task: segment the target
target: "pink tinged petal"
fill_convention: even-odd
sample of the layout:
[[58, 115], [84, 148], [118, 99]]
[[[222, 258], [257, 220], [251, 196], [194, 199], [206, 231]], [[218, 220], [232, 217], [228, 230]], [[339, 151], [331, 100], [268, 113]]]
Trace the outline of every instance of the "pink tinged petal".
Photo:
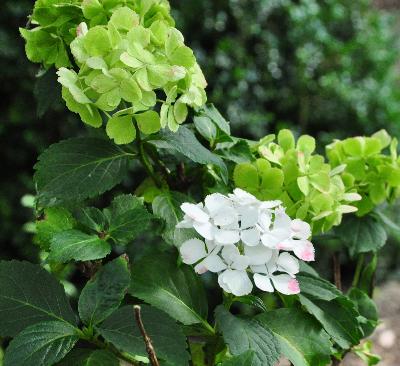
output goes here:
[[311, 228], [309, 224], [301, 220], [297, 219], [296, 219], [292, 221], [291, 226], [293, 237], [295, 237], [299, 239], [308, 239], [311, 235]]
[[259, 220], [258, 209], [256, 206], [243, 206], [238, 208], [238, 210], [241, 222], [241, 229], [246, 229], [255, 226]]
[[232, 294], [236, 296], [242, 296], [247, 295], [252, 292], [253, 285], [251, 281], [248, 276], [246, 271], [232, 270], [225, 271], [224, 281]]
[[202, 263], [205, 268], [206, 268], [210, 271], [216, 273], [216, 272], [220, 272], [226, 269], [228, 267], [227, 266], [218, 255], [210, 255], [204, 259]]
[[240, 255], [239, 249], [235, 246], [224, 246], [221, 253], [222, 257], [225, 261], [227, 263], [230, 265], [233, 261], [235, 257]]
[[209, 216], [201, 207], [201, 206], [189, 203], [183, 203], [181, 206], [182, 211], [189, 217], [195, 221], [200, 223], [204, 223], [208, 222], [210, 217]]
[[229, 208], [229, 207], [219, 212], [213, 217], [214, 224], [220, 226], [226, 226], [231, 225], [238, 221], [238, 215], [236, 211], [232, 208]]
[[204, 258], [207, 254], [205, 248], [205, 243], [200, 240], [195, 238], [193, 239], [187, 240], [187, 241], [183, 243], [179, 250], [183, 261], [186, 264], [193, 264]]
[[231, 206], [232, 204], [229, 198], [219, 193], [213, 193], [215, 194], [208, 195], [205, 199], [205, 206], [212, 217], [222, 210], [226, 208]]
[[293, 256], [288, 253], [285, 252], [280, 254], [278, 259], [277, 262], [277, 266], [279, 271], [285, 272], [293, 277], [299, 272], [299, 263], [297, 259]]
[[270, 278], [264, 275], [262, 275], [258, 273], [256, 273], [253, 278], [256, 286], [257, 287], [261, 290], [267, 292], [274, 292], [274, 289], [271, 283], [271, 282]]
[[233, 256], [232, 261], [231, 268], [237, 270], [244, 270], [248, 268], [249, 264], [249, 259], [247, 256], [239, 255], [235, 255], [237, 256]]
[[281, 239], [276, 237], [270, 233], [266, 233], [261, 236], [261, 240], [262, 244], [268, 248], [275, 249], [279, 243], [280, 243]]
[[315, 259], [315, 251], [314, 247], [312, 243], [306, 240], [299, 240], [301, 241], [297, 241], [296, 246], [294, 246], [293, 251], [297, 257], [307, 262], [316, 260]]
[[208, 240], [210, 240], [214, 239], [214, 233], [215, 229], [213, 225], [212, 224], [208, 222], [204, 223], [194, 222], [193, 224], [193, 228], [204, 238]]
[[88, 31], [88, 27], [86, 23], [84, 22], [83, 22], [79, 24], [76, 30], [76, 33], [77, 37], [85, 36]]
[[202, 274], [206, 273], [209, 270], [204, 266], [203, 262], [201, 262], [195, 266], [194, 269], [196, 273], [201, 275]]
[[214, 236], [216, 244], [221, 245], [232, 245], [240, 241], [240, 236], [238, 231], [231, 230], [215, 229], [215, 233]]
[[249, 258], [250, 262], [250, 265], [255, 266], [265, 264], [271, 259], [272, 255], [272, 250], [262, 245], [252, 246], [245, 246], [244, 251], [245, 255]]
[[242, 242], [249, 246], [255, 246], [259, 244], [260, 242], [260, 234], [259, 230], [255, 228], [251, 228], [251, 229], [242, 230], [240, 234]]
[[273, 276], [272, 279], [273, 284], [276, 290], [281, 293], [287, 295], [292, 295], [300, 293], [300, 288], [298, 283], [296, 279], [293, 278], [286, 274], [280, 274], [282, 275]]

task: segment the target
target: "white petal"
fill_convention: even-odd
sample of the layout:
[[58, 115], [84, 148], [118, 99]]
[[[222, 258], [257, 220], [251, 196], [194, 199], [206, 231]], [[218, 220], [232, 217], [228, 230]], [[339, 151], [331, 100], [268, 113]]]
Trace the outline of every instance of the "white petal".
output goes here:
[[266, 266], [264, 265], [253, 265], [250, 267], [253, 272], [253, 273], [257, 273], [268, 274], [268, 271]]
[[209, 270], [204, 266], [203, 261], [199, 263], [194, 267], [195, 272], [198, 274], [203, 274], [207, 272]]
[[283, 203], [279, 200], [272, 200], [270, 201], [263, 201], [260, 206], [260, 209], [264, 210], [265, 209], [269, 209], [277, 207], [281, 205]]
[[209, 222], [204, 223], [194, 222], [193, 224], [193, 228], [204, 238], [208, 240], [210, 240], [214, 239], [214, 237], [215, 227]]
[[240, 235], [243, 242], [244, 243], [249, 246], [255, 246], [259, 244], [260, 242], [260, 233], [258, 229], [254, 228], [252, 228], [245, 230], [241, 231]]
[[245, 246], [244, 251], [245, 255], [249, 258], [250, 262], [250, 265], [261, 265], [266, 263], [271, 259], [272, 255], [272, 250], [262, 245], [258, 245], [253, 247], [247, 246]]
[[281, 208], [279, 208], [275, 210], [274, 229], [282, 230], [286, 231], [290, 231], [291, 221], [290, 217], [286, 214], [285, 210]]
[[193, 226], [193, 220], [186, 215], [185, 215], [183, 220], [176, 225], [176, 228], [192, 228]]
[[272, 220], [272, 215], [270, 211], [265, 211], [264, 209], [259, 215], [258, 223], [262, 230], [266, 232], [270, 230], [270, 228]]
[[240, 216], [241, 223], [241, 227], [242, 229], [246, 229], [250, 227], [254, 227], [257, 223], [259, 219], [258, 210], [259, 209], [255, 206], [249, 205], [251, 206], [242, 206], [238, 208], [238, 212]]
[[281, 239], [280, 238], [275, 236], [270, 233], [265, 233], [267, 234], [263, 234], [261, 237], [262, 244], [268, 248], [275, 249], [277, 246], [281, 241]]
[[359, 201], [363, 198], [362, 197], [360, 194], [356, 193], [345, 193], [343, 196], [343, 200], [350, 202], [355, 201]]
[[236, 243], [240, 240], [240, 236], [238, 231], [231, 230], [215, 229], [215, 235], [214, 233], [215, 242], [219, 245], [231, 245]]
[[227, 266], [218, 255], [208, 255], [202, 262], [202, 263], [209, 271], [214, 272], [220, 272], [226, 269], [228, 267]]
[[232, 257], [232, 263], [231, 265], [232, 269], [239, 270], [246, 270], [249, 265], [249, 258], [246, 256], [241, 255], [237, 255]]
[[266, 263], [266, 267], [269, 274], [273, 274], [276, 270], [277, 272], [277, 263], [279, 256], [279, 251], [277, 250], [273, 250], [272, 253], [271, 259]]
[[232, 206], [232, 204], [229, 198], [219, 193], [215, 193], [207, 196], [206, 195], [205, 202], [205, 206], [212, 217], [213, 216], [217, 214], [217, 213], [226, 208]]
[[220, 226], [226, 226], [231, 225], [238, 221], [238, 214], [235, 209], [231, 208], [232, 207], [228, 207], [223, 210], [218, 212], [213, 218], [214, 224]]
[[271, 282], [270, 278], [264, 275], [258, 274], [260, 273], [255, 273], [253, 278], [256, 286], [263, 291], [270, 292], [274, 292], [274, 289], [271, 283]]
[[285, 272], [293, 277], [299, 272], [299, 263], [297, 259], [288, 253], [286, 252], [285, 252], [280, 254], [278, 259], [277, 262], [278, 270], [284, 272]]
[[310, 238], [311, 234], [311, 228], [309, 224], [301, 220], [297, 219], [296, 219], [291, 222], [291, 227], [293, 234], [293, 236], [299, 239], [306, 239]]
[[226, 281], [227, 272], [231, 271], [229, 270], [227, 270], [219, 274], [218, 278], [218, 282], [221, 288], [226, 292], [231, 293], [231, 291]]
[[315, 251], [314, 247], [312, 243], [306, 240], [298, 240], [300, 241], [296, 241], [296, 245], [294, 246], [293, 251], [297, 257], [305, 261], [314, 261], [315, 259]]
[[183, 203], [181, 206], [182, 211], [188, 216], [195, 221], [202, 223], [206, 223], [209, 219], [210, 218], [208, 214], [201, 208], [201, 206], [189, 203]]
[[235, 194], [229, 196], [235, 203], [242, 205], [257, 204], [261, 203], [260, 202], [256, 197], [245, 191], [241, 189], [237, 188], [236, 188], [233, 193]]
[[[206, 239], [205, 241], [208, 253], [210, 253], [217, 247], [214, 241], [212, 240], [210, 240]], [[216, 254], [215, 252], [214, 254]]]
[[221, 253], [222, 257], [225, 261], [227, 263], [230, 265], [233, 261], [236, 256], [240, 255], [239, 249], [235, 246], [224, 246]]
[[291, 295], [300, 293], [300, 290], [299, 285], [297, 280], [285, 274], [280, 274], [282, 275], [273, 276], [272, 279], [273, 284], [276, 290], [281, 293], [287, 295]]
[[224, 281], [227, 286], [232, 294], [236, 296], [243, 296], [248, 294], [252, 292], [253, 285], [248, 276], [246, 271], [230, 270], [226, 270], [224, 277]]
[[187, 241], [183, 243], [179, 250], [183, 261], [186, 264], [193, 264], [204, 258], [207, 254], [205, 248], [205, 243], [200, 240], [196, 238], [188, 240]]

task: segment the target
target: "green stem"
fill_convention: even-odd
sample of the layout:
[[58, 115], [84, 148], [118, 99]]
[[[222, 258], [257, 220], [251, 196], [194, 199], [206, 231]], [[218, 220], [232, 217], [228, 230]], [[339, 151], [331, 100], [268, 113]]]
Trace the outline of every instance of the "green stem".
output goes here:
[[364, 254], [360, 254], [357, 263], [356, 268], [352, 285], [353, 287], [357, 287], [358, 286], [361, 274], [362, 268], [364, 264], [365, 255]]
[[134, 123], [136, 131], [136, 141], [139, 154], [139, 158], [141, 162], [148, 174], [152, 179], [159, 189], [160, 188], [162, 187], [162, 183], [159, 178], [155, 173], [153, 167], [150, 162], [148, 158], [147, 154], [144, 148], [142, 139], [141, 138], [140, 131], [138, 125], [136, 121], [134, 121]]

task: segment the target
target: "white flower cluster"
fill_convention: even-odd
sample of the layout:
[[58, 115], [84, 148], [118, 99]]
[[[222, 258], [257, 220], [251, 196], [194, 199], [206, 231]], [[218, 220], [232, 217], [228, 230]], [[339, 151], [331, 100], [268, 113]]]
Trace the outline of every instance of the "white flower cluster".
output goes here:
[[[253, 284], [249, 276], [253, 277], [255, 285], [263, 291], [271, 292], [275, 289], [279, 292], [287, 295], [300, 293], [300, 288], [295, 276], [299, 271], [299, 263], [298, 258], [304, 261], [314, 261], [314, 247], [310, 241], [311, 231], [309, 224], [298, 219], [292, 220], [285, 212], [280, 201], [260, 201], [255, 197], [240, 189], [236, 189], [233, 194], [227, 196], [217, 193], [206, 196], [204, 204], [182, 203], [181, 208], [185, 214], [184, 219], [176, 227], [181, 228], [194, 228], [204, 240], [195, 238], [185, 241], [179, 249], [184, 263], [195, 266], [195, 271], [200, 274], [210, 271], [218, 274], [218, 282], [222, 289], [237, 296], [243, 296], [252, 292]], [[288, 252], [293, 252], [294, 256]]]

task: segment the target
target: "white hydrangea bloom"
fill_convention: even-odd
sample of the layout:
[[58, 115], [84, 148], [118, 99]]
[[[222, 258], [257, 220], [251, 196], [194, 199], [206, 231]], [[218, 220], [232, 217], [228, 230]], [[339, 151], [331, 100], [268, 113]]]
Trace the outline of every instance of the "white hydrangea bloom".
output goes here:
[[[180, 248], [181, 257], [184, 263], [195, 266], [195, 271], [200, 274], [210, 271], [218, 274], [218, 282], [223, 290], [236, 296], [243, 296], [251, 293], [253, 287], [252, 278], [256, 287], [264, 291], [271, 292], [275, 290], [286, 295], [295, 294], [301, 292], [295, 275], [299, 272], [299, 260], [308, 261], [314, 261], [314, 248], [309, 239], [311, 235], [310, 225], [299, 219], [292, 220], [286, 213], [280, 201], [260, 201], [252, 195], [240, 189], [235, 189], [233, 193], [227, 196], [217, 193], [207, 196], [204, 203], [195, 204], [187, 203], [182, 204], [181, 208], [185, 215], [183, 221], [178, 224], [178, 228], [194, 228], [203, 239], [194, 238], [186, 241]], [[293, 252], [294, 256], [288, 252]]]

